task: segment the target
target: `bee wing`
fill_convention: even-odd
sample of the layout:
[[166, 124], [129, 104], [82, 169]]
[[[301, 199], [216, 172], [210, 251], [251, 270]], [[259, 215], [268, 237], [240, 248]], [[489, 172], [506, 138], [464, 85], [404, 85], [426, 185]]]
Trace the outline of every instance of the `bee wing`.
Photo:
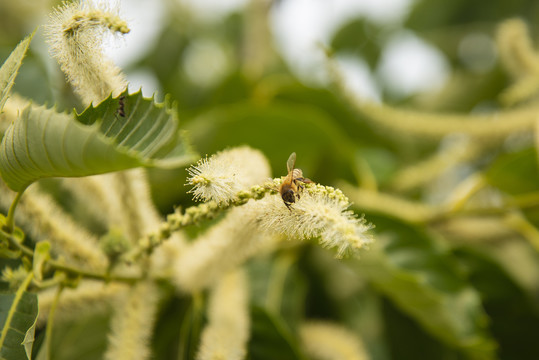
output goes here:
[[287, 162], [287, 169], [289, 173], [292, 172], [295, 166], [296, 158], [296, 154], [294, 151], [290, 156]]

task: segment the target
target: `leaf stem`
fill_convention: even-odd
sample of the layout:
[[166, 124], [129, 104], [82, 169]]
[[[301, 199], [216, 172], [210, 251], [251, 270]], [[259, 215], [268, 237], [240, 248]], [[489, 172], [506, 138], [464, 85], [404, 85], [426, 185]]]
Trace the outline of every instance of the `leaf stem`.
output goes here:
[[6, 232], [10, 233], [11, 234], [13, 232], [14, 228], [14, 218], [15, 210], [26, 188], [23, 188], [21, 191], [17, 192], [17, 193], [10, 207], [7, 215], [5, 228]]
[[[63, 271], [72, 275], [93, 279], [109, 281], [115, 281], [133, 284], [140, 280], [138, 277], [117, 276], [78, 268], [74, 266], [68, 265], [52, 259], [48, 259], [46, 264], [58, 270]], [[1, 230], [0, 234], [7, 238], [11, 246], [20, 251], [25, 255], [33, 259], [34, 255], [34, 251], [30, 248], [20, 243], [14, 236]]]
[[46, 360], [50, 360], [52, 358], [51, 353], [51, 349], [52, 333], [54, 322], [54, 317], [61, 293], [63, 290], [64, 286], [60, 284], [58, 288], [51, 306], [46, 327], [45, 340], [45, 351], [46, 349], [45, 358]]
[[4, 342], [6, 338], [8, 332], [11, 327], [10, 326], [11, 322], [16, 311], [16, 309], [24, 293], [32, 280], [34, 275], [32, 271], [30, 271], [21, 285], [17, 290], [15, 297], [12, 304], [10, 308], [4, 324], [0, 338], [0, 349], [3, 348]]

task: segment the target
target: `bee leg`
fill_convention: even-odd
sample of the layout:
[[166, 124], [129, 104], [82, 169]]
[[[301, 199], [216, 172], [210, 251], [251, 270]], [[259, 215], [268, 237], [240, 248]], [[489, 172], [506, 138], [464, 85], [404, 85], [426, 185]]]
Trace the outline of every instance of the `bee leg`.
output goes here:
[[301, 178], [297, 178], [294, 180], [304, 183], [314, 183], [313, 181], [308, 178], [307, 178], [299, 177]]

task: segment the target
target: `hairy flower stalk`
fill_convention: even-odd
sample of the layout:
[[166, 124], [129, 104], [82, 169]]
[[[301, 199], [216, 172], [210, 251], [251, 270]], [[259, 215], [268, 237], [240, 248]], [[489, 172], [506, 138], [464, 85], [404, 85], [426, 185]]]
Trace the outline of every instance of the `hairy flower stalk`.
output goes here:
[[199, 360], [212, 360], [217, 359], [240, 360], [245, 358], [247, 351], [247, 344], [249, 333], [249, 321], [248, 298], [247, 278], [244, 272], [240, 270], [236, 270], [224, 276], [210, 293], [208, 309], [208, 323], [202, 332], [200, 348], [196, 358]]
[[107, 30], [116, 33], [126, 34], [130, 31], [126, 23], [111, 9], [101, 8], [90, 1], [76, 1], [72, 2], [65, 2], [54, 10], [50, 17], [50, 21], [46, 28], [46, 33], [51, 49], [51, 53], [60, 64], [61, 68], [85, 104], [99, 103], [113, 92], [117, 94], [124, 90], [127, 84], [119, 68], [109, 59], [105, 57], [101, 48], [104, 35]]
[[189, 192], [193, 193], [195, 200], [209, 201], [212, 200], [220, 204], [226, 205], [236, 198], [236, 194], [241, 190], [245, 190], [254, 185], [263, 183], [270, 175], [270, 167], [264, 155], [259, 151], [245, 146], [230, 149], [219, 152], [209, 158], [203, 158], [195, 165], [188, 169], [189, 176], [188, 180], [188, 184], [194, 186]]
[[151, 253], [153, 249], [159, 246], [177, 231], [185, 227], [199, 224], [206, 220], [213, 219], [227, 209], [240, 206], [247, 204], [249, 200], [258, 200], [270, 193], [277, 193], [273, 187], [273, 183], [267, 182], [262, 186], [256, 185], [247, 190], [243, 190], [237, 193], [234, 200], [232, 200], [226, 205], [219, 205], [216, 201], [211, 201], [195, 206], [190, 207], [184, 210], [178, 209], [173, 213], [168, 215], [166, 222], [161, 223], [158, 230], [147, 235], [140, 239], [137, 247], [125, 256], [128, 260], [132, 261], [145, 253]]
[[300, 333], [301, 341], [307, 354], [315, 359], [324, 360], [368, 360], [369, 356], [365, 350], [360, 338], [350, 331], [336, 324], [321, 322], [309, 322], [302, 325], [300, 329]]
[[109, 344], [104, 359], [109, 360], [142, 360], [151, 358], [151, 350], [149, 345], [154, 323], [159, 298], [158, 294], [159, 290], [153, 282], [145, 281], [137, 284], [128, 292], [126, 297], [117, 302], [114, 315], [111, 321], [111, 332], [109, 335]]

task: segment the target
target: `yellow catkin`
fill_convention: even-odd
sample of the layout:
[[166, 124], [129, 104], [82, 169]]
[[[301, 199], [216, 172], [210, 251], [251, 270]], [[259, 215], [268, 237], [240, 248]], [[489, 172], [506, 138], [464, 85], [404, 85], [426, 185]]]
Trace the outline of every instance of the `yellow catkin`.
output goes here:
[[358, 336], [349, 330], [339, 325], [325, 322], [309, 322], [302, 325], [300, 329], [300, 338], [306, 353], [313, 358], [319, 360], [368, 360], [369, 356], [365, 350], [361, 340]]
[[200, 347], [196, 359], [199, 360], [214, 360], [218, 359], [229, 360], [239, 360], [244, 359], [247, 353], [247, 345], [250, 325], [249, 318], [247, 277], [244, 272], [239, 269], [225, 275], [213, 289], [210, 294], [208, 306], [208, 322], [202, 333]]
[[50, 16], [50, 20], [46, 28], [46, 34], [51, 53], [57, 60], [66, 76], [73, 86], [78, 94], [86, 105], [92, 103], [96, 104], [100, 102], [112, 93], [118, 94], [126, 88], [127, 84], [121, 71], [114, 63], [103, 54], [102, 45], [104, 35], [106, 31], [123, 34], [129, 33], [129, 29], [125, 21], [118, 17], [117, 10], [95, 6], [92, 2], [76, 1], [72, 2], [65, 2], [54, 10]]
[[372, 240], [371, 235], [367, 232], [372, 226], [349, 210], [350, 203], [347, 198], [340, 190], [317, 184], [308, 186], [301, 193], [301, 197], [288, 209], [279, 195], [268, 196], [253, 204], [251, 211], [260, 229], [269, 233], [293, 239], [302, 240], [316, 238], [323, 247], [337, 250], [336, 257], [340, 258], [346, 255], [356, 254], [358, 250], [369, 244]]
[[152, 201], [146, 174], [143, 169], [134, 169], [117, 173], [102, 175], [99, 180], [102, 184], [102, 189], [105, 196], [105, 210], [109, 218], [109, 224], [119, 227], [127, 238], [134, 243], [145, 234], [157, 229], [161, 221], [160, 217]]
[[215, 283], [225, 273], [236, 267], [255, 254], [267, 248], [274, 246], [275, 238], [260, 230], [252, 215], [251, 202], [242, 207], [231, 209], [226, 217], [184, 248], [174, 265], [173, 280], [180, 292], [195, 293]]
[[143, 360], [151, 358], [150, 342], [159, 298], [158, 289], [154, 283], [149, 281], [144, 281], [133, 286], [116, 304], [110, 327], [109, 342], [104, 358], [106, 360]]
[[428, 221], [440, 213], [442, 209], [416, 202], [411, 201], [399, 196], [362, 189], [343, 183], [341, 186], [346, 192], [354, 203], [354, 206], [369, 212], [380, 213], [411, 223], [420, 223]]
[[400, 108], [361, 99], [348, 88], [342, 78], [342, 74], [335, 62], [329, 59], [329, 70], [337, 90], [344, 98], [361, 116], [362, 121], [368, 122], [389, 134], [400, 138], [404, 136], [412, 136], [420, 138], [438, 140], [443, 138], [449, 134], [455, 133], [468, 135], [476, 140], [482, 140], [477, 145], [503, 142], [508, 135], [518, 132], [529, 132], [533, 127], [537, 117], [538, 106], [534, 104], [514, 109], [493, 112], [486, 114], [457, 114], [447, 113], [443, 114], [411, 109]]
[[[39, 190], [36, 184], [28, 188], [22, 197], [15, 214], [15, 223], [23, 229], [34, 241], [49, 240], [52, 246], [52, 252], [63, 257], [67, 263], [78, 264], [95, 270], [104, 269], [107, 264], [106, 258], [99, 248], [97, 238], [79, 225], [57, 205], [53, 198]], [[0, 181], [0, 206], [5, 209], [9, 207], [14, 196], [13, 192]]]
[[536, 95], [539, 91], [539, 54], [534, 48], [526, 24], [520, 19], [516, 18], [504, 21], [498, 28], [496, 39], [500, 58], [502, 63], [508, 72], [515, 78], [516, 82], [500, 94], [500, 99], [504, 104], [511, 105], [528, 99]]
[[533, 74], [539, 74], [539, 56], [534, 49], [526, 24], [520, 19], [509, 19], [500, 24], [496, 35], [496, 39], [500, 58], [507, 71], [516, 78]]
[[220, 204], [226, 204], [235, 199], [236, 194], [241, 190], [245, 190], [254, 185], [261, 184], [271, 176], [271, 172], [269, 164], [265, 156], [259, 151], [246, 146], [243, 146], [222, 151], [208, 158], [201, 159], [197, 164], [188, 169], [189, 174], [188, 185], [194, 186], [189, 192], [193, 193], [195, 199], [205, 201], [213, 200]]

